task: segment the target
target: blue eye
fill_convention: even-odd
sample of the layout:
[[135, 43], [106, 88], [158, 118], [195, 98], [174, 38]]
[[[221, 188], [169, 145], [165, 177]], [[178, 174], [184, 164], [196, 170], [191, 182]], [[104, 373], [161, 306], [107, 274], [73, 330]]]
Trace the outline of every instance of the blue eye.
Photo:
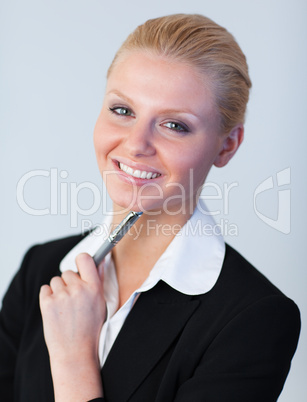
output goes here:
[[189, 130], [185, 125], [175, 122], [168, 122], [163, 125], [170, 129], [177, 132], [183, 132], [181, 133], [188, 132], [189, 132]]
[[113, 107], [111, 108], [110, 106], [109, 110], [113, 113], [121, 116], [131, 116], [132, 114], [131, 110], [125, 107]]

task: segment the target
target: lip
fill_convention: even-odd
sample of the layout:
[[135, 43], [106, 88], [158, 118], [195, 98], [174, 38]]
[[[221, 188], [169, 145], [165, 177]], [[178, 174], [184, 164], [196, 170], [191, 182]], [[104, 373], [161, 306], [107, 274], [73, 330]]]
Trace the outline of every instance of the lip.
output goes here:
[[[115, 169], [119, 174], [118, 177], [126, 183], [138, 185], [138, 186], [155, 182], [160, 179], [163, 175], [163, 173], [162, 173], [156, 169], [148, 165], [137, 163], [127, 159], [120, 157], [118, 158], [112, 158], [111, 160], [113, 165]], [[157, 177], [153, 179], [144, 179], [135, 177], [128, 174], [119, 168], [119, 163], [122, 163], [130, 167], [134, 170], [138, 170], [150, 172], [159, 174], [160, 176]]]

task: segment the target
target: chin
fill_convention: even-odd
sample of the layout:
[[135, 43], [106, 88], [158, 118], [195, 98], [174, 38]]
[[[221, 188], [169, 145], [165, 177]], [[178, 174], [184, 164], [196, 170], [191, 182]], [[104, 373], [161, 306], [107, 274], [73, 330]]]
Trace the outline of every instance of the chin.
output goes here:
[[142, 212], [156, 210], [160, 210], [160, 215], [163, 208], [163, 198], [159, 196], [159, 199], [157, 199], [157, 194], [151, 193], [147, 193], [139, 194], [137, 187], [127, 186], [119, 185], [121, 186], [115, 186], [113, 182], [112, 185], [106, 186], [109, 196], [114, 204], [118, 206], [123, 210], [122, 212], [128, 211], [127, 213], [131, 211], [138, 212]]
[[133, 203], [131, 202], [125, 202], [121, 199], [122, 200], [116, 200], [111, 198], [114, 203], [115, 204], [122, 209], [122, 212], [127, 212], [127, 213], [131, 211], [138, 212], [143, 212], [149, 215], [159, 215], [163, 212], [162, 207], [163, 206], [158, 207], [157, 205], [153, 205], [152, 202], [137, 202], [137, 201]]
[[109, 196], [114, 204], [119, 207], [122, 211], [123, 212], [128, 212], [132, 211], [136, 212], [140, 212], [141, 210], [140, 206], [139, 206], [135, 195], [134, 197], [130, 194], [125, 194], [125, 192], [114, 192], [110, 191], [112, 192], [108, 192]]

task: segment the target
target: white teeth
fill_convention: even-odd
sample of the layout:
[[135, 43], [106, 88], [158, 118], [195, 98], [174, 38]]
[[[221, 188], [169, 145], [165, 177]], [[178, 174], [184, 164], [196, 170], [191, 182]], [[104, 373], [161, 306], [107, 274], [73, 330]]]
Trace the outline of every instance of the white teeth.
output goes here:
[[148, 179], [153, 179], [160, 176], [160, 174], [158, 173], [148, 172], [146, 171], [134, 170], [130, 167], [120, 162], [119, 164], [119, 168], [128, 174], [132, 176], [137, 178]]

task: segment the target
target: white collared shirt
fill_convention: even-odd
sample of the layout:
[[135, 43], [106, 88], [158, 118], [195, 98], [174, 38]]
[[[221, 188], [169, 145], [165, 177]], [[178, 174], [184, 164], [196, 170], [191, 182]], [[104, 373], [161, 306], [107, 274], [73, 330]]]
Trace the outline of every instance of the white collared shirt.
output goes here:
[[[221, 270], [225, 254], [225, 244], [218, 227], [202, 201], [199, 202], [192, 216], [175, 237], [153, 267], [149, 275], [143, 284], [133, 292], [124, 305], [119, 310], [118, 286], [114, 264], [110, 252], [105, 258], [104, 294], [107, 307], [107, 317], [100, 334], [99, 353], [101, 366], [103, 365], [114, 342], [127, 316], [140, 293], [145, 292], [153, 288], [160, 279], [179, 292], [189, 295], [203, 294], [212, 289], [216, 282]], [[76, 271], [75, 258], [80, 252], [86, 252], [93, 256], [108, 235], [113, 216], [109, 216], [104, 223], [79, 243], [65, 256], [60, 265], [61, 272], [71, 269]]]

